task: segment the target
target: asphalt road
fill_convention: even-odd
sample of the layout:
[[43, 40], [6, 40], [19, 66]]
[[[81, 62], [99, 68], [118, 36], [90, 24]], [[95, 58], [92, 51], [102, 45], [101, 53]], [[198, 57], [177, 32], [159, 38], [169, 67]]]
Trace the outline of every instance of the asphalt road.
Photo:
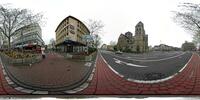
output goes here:
[[[141, 54], [136, 54], [128, 53], [124, 53], [119, 55], [115, 55], [118, 56], [129, 59], [145, 60], [153, 60], [165, 58], [176, 56], [185, 53], [181, 51], [175, 51], [167, 52], [157, 51], [153, 51], [153, 52]], [[112, 54], [116, 54], [113, 52], [107, 51], [103, 51], [106, 53]]]
[[[187, 62], [188, 62], [192, 55], [192, 53], [174, 52], [163, 53], [162, 55], [157, 54], [157, 52], [153, 53], [149, 55], [148, 54], [141, 56], [142, 55], [137, 56], [139, 55], [134, 56], [133, 54], [124, 54], [120, 55], [105, 51], [101, 51], [101, 54], [108, 64], [116, 71], [122, 75], [126, 76], [124, 77], [138, 80], [156, 80], [165, 78], [170, 76], [176, 73], [182, 68], [184, 67]], [[143, 60], [139, 58], [146, 58], [145, 57], [148, 59]], [[134, 58], [130, 58], [131, 56], [134, 57]], [[154, 59], [149, 59], [152, 57]]]

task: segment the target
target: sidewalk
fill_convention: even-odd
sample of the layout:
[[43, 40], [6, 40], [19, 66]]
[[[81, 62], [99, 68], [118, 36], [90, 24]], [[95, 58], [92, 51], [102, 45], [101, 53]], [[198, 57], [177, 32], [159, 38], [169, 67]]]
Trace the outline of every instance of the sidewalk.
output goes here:
[[56, 53], [51, 53], [47, 54], [45, 59], [44, 59], [39, 63], [34, 64], [30, 66], [7, 66], [8, 69], [13, 76], [18, 80], [26, 85], [33, 87], [33, 90], [36, 90], [35, 87], [38, 88], [44, 88], [48, 90], [49, 89], [50, 91], [58, 88], [61, 89], [65, 89], [61, 87], [67, 87], [72, 85], [79, 81], [87, 74], [89, 67], [90, 66], [84, 66], [86, 62], [77, 61], [69, 60], [65, 59], [63, 56]]
[[16, 90], [8, 84], [8, 83], [5, 78], [3, 74], [2, 67], [0, 64], [0, 95], [15, 95], [13, 94], [17, 95], [15, 94], [19, 95], [21, 94], [25, 94], [27, 93], [23, 93]]
[[95, 74], [91, 82], [88, 87], [84, 90], [77, 93], [78, 94], [103, 94], [101, 95], [108, 94], [114, 94], [112, 95], [119, 94], [127, 94], [125, 95], [134, 94], [142, 94], [146, 95], [151, 94], [178, 94], [182, 95], [187, 94], [200, 94], [200, 58], [197, 54], [193, 54], [191, 61], [188, 64], [184, 70], [173, 78], [169, 80], [163, 82], [150, 84], [148, 83], [141, 83], [131, 82], [124, 79], [119, 76], [113, 72], [103, 60], [101, 56], [99, 55], [98, 55], [96, 67]]

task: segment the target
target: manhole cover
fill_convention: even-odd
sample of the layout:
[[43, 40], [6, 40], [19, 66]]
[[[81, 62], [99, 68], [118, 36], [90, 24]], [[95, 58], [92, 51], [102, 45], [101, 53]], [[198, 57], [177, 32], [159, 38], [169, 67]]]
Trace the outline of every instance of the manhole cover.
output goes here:
[[145, 75], [145, 79], [149, 80], [153, 80], [162, 79], [165, 75], [166, 74], [158, 73], [146, 73]]

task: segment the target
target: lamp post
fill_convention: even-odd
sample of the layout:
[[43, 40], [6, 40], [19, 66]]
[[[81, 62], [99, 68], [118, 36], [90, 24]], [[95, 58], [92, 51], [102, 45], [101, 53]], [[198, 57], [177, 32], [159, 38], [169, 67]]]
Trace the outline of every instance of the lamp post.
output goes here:
[[21, 43], [22, 47], [22, 55], [23, 53], [23, 41], [24, 43], [23, 38], [23, 30], [21, 30], [21, 37], [22, 45]]
[[[22, 55], [24, 55], [23, 52], [23, 28], [21, 31], [21, 37], [22, 45], [21, 43], [22, 47]], [[22, 58], [22, 65], [23, 63], [23, 56]]]

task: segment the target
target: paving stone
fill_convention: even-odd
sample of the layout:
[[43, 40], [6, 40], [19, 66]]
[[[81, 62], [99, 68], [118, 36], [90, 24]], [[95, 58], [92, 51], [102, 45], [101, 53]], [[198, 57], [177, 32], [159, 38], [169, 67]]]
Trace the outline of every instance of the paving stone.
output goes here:
[[14, 88], [19, 91], [24, 89], [25, 88], [19, 87]]
[[156, 94], [156, 92], [154, 91], [142, 91], [141, 94], [149, 95], [150, 94]]
[[22, 89], [18, 91], [21, 91], [19, 92], [31, 93], [35, 90], [26, 89]]
[[48, 94], [48, 91], [35, 91], [31, 94]]

